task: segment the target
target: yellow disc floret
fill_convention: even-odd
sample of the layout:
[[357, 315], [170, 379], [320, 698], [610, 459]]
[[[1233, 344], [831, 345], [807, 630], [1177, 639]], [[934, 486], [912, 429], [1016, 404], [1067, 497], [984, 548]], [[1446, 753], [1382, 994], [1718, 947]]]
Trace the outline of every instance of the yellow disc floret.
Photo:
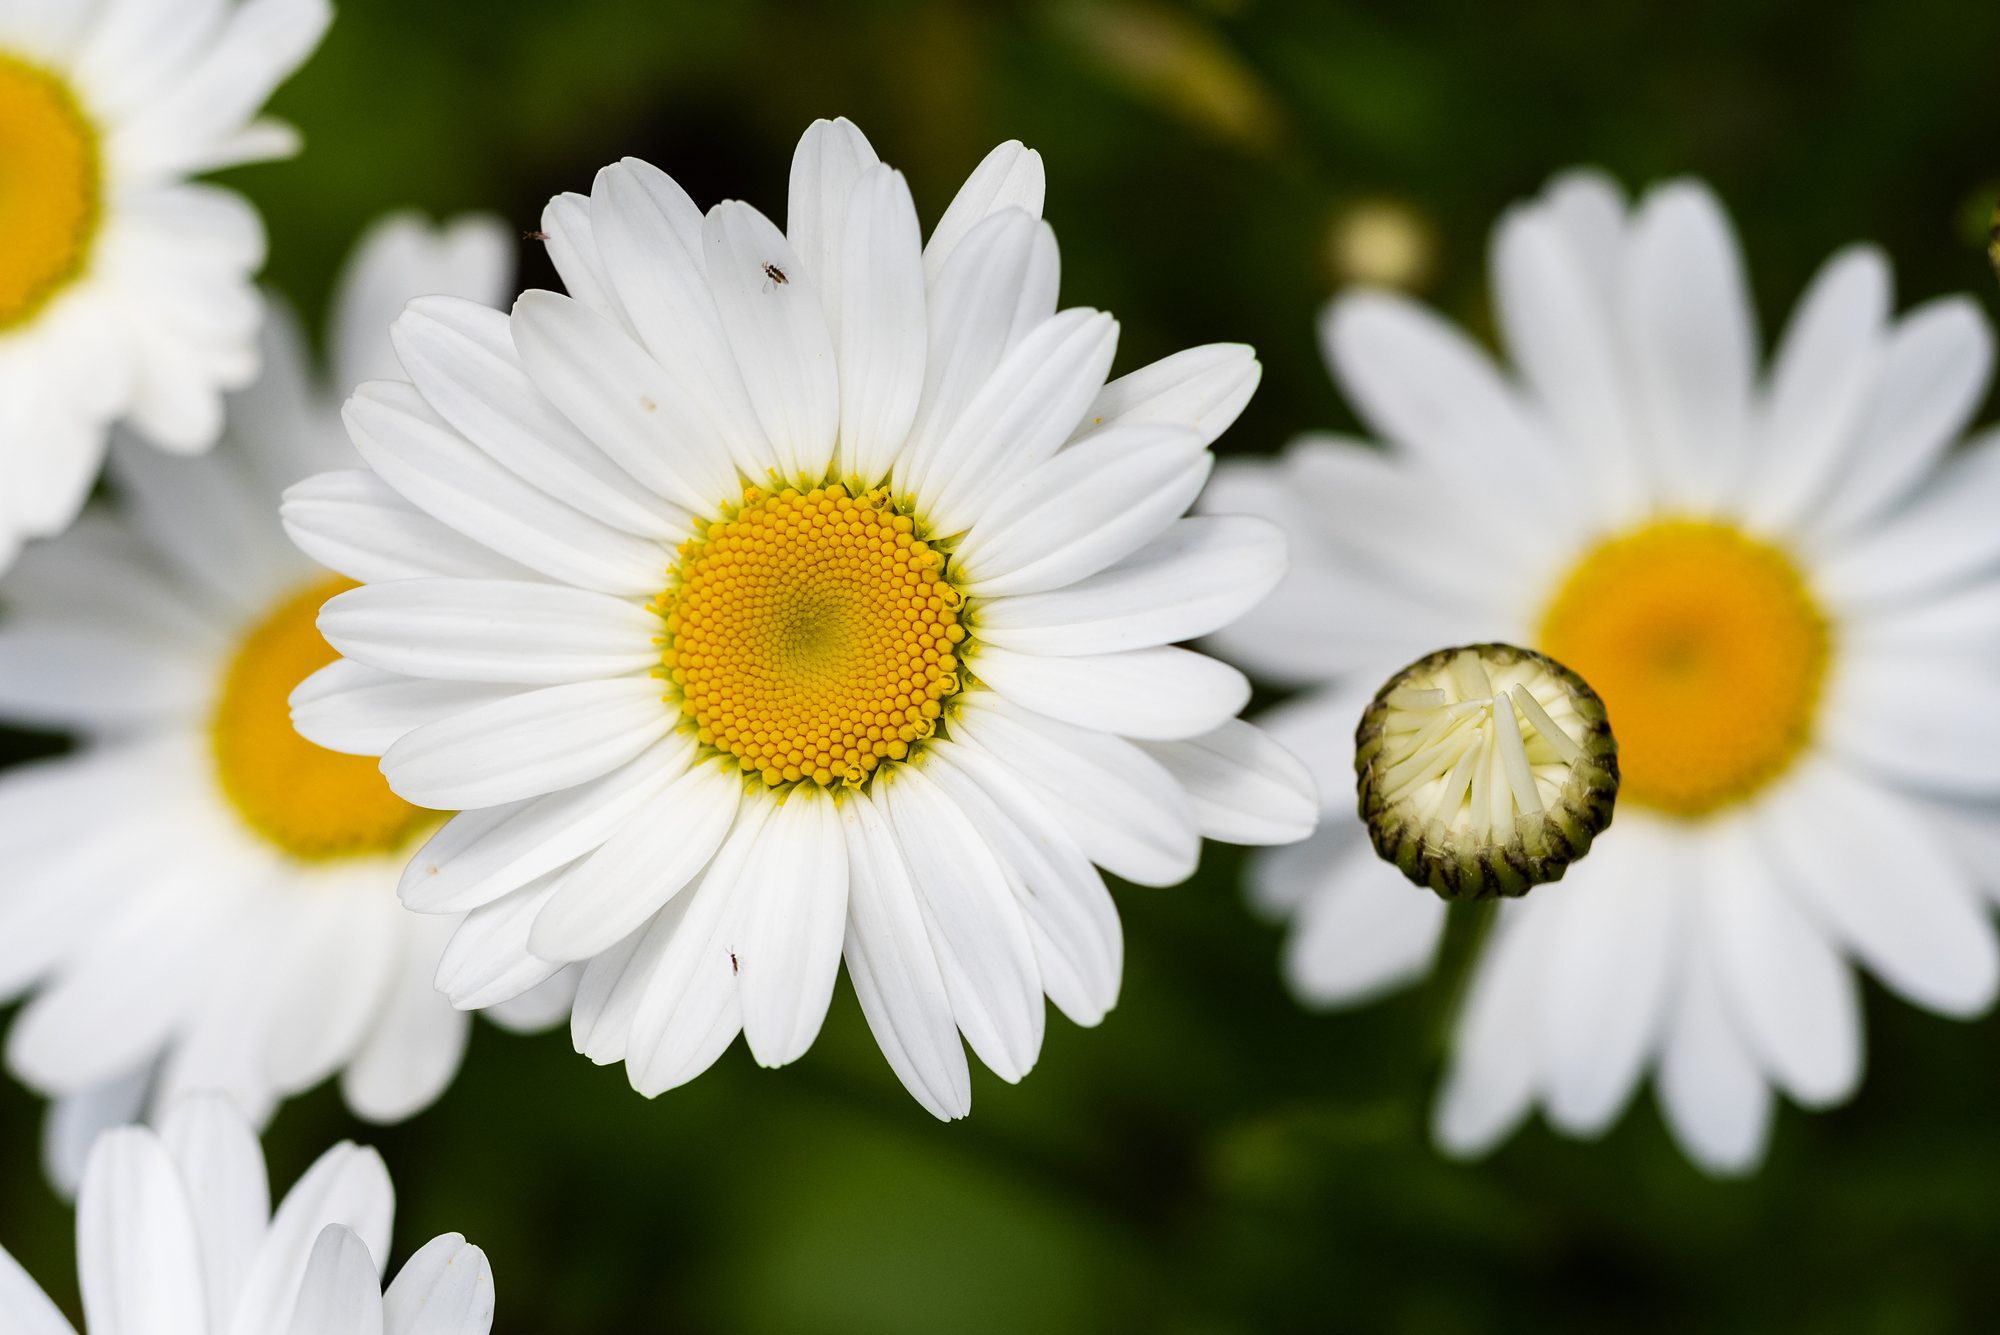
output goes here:
[[98, 135], [68, 88], [53, 75], [11, 56], [0, 54], [0, 239], [0, 331], [28, 321], [59, 290], [82, 272], [99, 221], [101, 191]]
[[325, 600], [354, 586], [342, 578], [316, 582], [283, 602], [245, 637], [231, 660], [216, 704], [211, 731], [219, 785], [247, 826], [292, 857], [313, 860], [396, 852], [437, 822], [439, 814], [407, 804], [390, 790], [373, 758], [330, 752], [300, 737], [291, 725], [289, 694], [308, 676], [338, 657], [315, 626], [318, 613]]
[[699, 741], [734, 758], [742, 770], [773, 786], [795, 782], [860, 784], [884, 761], [900, 760], [934, 730], [946, 700], [959, 689], [960, 595], [945, 575], [945, 556], [922, 539], [911, 516], [899, 512], [884, 489], [856, 497], [838, 484], [805, 491], [748, 489], [735, 513], [712, 522], [682, 547], [677, 579], [658, 604], [668, 632], [662, 662]]
[[1599, 544], [1574, 566], [1544, 613], [1537, 647], [1585, 676], [1603, 700], [1619, 743], [1624, 799], [1681, 816], [1704, 815], [1750, 795], [1786, 770], [1809, 741], [1830, 653], [1829, 625], [1795, 564], [1785, 553], [1726, 524], [1664, 519]]

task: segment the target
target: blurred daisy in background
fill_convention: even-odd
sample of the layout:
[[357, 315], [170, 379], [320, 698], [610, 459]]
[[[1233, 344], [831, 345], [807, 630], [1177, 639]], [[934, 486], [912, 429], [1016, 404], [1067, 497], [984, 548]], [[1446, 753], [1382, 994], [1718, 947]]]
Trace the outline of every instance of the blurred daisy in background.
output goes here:
[[[135, 1126], [106, 1131], [91, 1150], [78, 1204], [76, 1238], [86, 1335], [144, 1332], [238, 1335], [485, 1335], [492, 1323], [496, 1295], [486, 1255], [454, 1233], [435, 1238], [411, 1257], [385, 1292], [381, 1288], [395, 1207], [389, 1172], [376, 1152], [343, 1142], [320, 1156], [272, 1212], [262, 1148], [241, 1113], [223, 1097], [206, 1094], [178, 1101], [165, 1113], [158, 1132]], [[73, 1326], [0, 1247], [0, 1326], [11, 1335], [74, 1335]]]
[[24, 538], [58, 533], [74, 519], [97, 474], [112, 423], [123, 418], [156, 447], [174, 454], [198, 453], [214, 443], [223, 425], [223, 392], [242, 388], [256, 376], [263, 302], [252, 282], [266, 251], [262, 223], [249, 203], [232, 192], [188, 182], [197, 173], [293, 154], [300, 141], [289, 125], [255, 117], [267, 97], [315, 49], [332, 15], [325, 0], [17, 0], [0, 7], [0, 231], [0, 505], [0, 570], [12, 560]]
[[1702, 185], [1666, 183], [1633, 207], [1601, 176], [1573, 173], [1504, 217], [1493, 243], [1495, 306], [1511, 374], [1438, 318], [1401, 297], [1361, 290], [1330, 305], [1321, 332], [1336, 377], [1385, 448], [1329, 436], [1299, 440], [1279, 460], [1231, 463], [1210, 492], [1209, 511], [1271, 517], [1291, 536], [1295, 565], [1275, 595], [1219, 639], [1238, 662], [1308, 690], [1264, 721], [1316, 769], [1329, 819], [1310, 842], [1256, 863], [1255, 895], [1295, 919], [1284, 968], [1300, 996], [1321, 1005], [1361, 1001], [1424, 976], [1436, 957], [1446, 906], [1375, 860], [1352, 808], [1355, 722], [1386, 676], [1435, 647], [1491, 638], [1537, 648], [1584, 675], [1606, 702], [1625, 778], [1616, 823], [1566, 879], [1501, 906], [1468, 991], [1434, 1125], [1444, 1147], [1476, 1154], [1508, 1135], [1534, 1105], [1570, 1135], [1601, 1134], [1651, 1069], [1664, 1116], [1689, 1156], [1718, 1173], [1755, 1166], [1766, 1145], [1773, 1089], [1810, 1108], [1847, 1099], [1863, 1071], [1858, 964], [1906, 999], [1945, 1015], [1974, 1016], [1992, 1003], [2000, 962], [1982, 894], [2000, 890], [2000, 669], [2000, 434], [1954, 452], [1989, 380], [1991, 335], [1969, 300], [1941, 299], [1894, 318], [1888, 263], [1870, 247], [1842, 251], [1818, 274], [1763, 373], [1752, 305], [1727, 217]]
[[[273, 313], [263, 379], [232, 401], [226, 440], [208, 456], [182, 461], [121, 441], [114, 458], [115, 504], [84, 517], [68, 535], [29, 550], [0, 589], [0, 716], [85, 737], [78, 751], [0, 777], [0, 998], [35, 990], [10, 1031], [6, 1060], [24, 1082], [56, 1098], [48, 1150], [57, 1180], [69, 1183], [96, 1131], [189, 1089], [225, 1089], [260, 1124], [276, 1101], [340, 1071], [347, 1104], [375, 1121], [403, 1118], [434, 1100], [457, 1070], [467, 1022], [431, 985], [449, 923], [404, 912], [393, 893], [403, 863], [439, 820], [391, 794], [373, 764], [311, 746], [291, 729], [287, 695], [334, 655], [313, 626], [322, 601], [352, 583], [311, 562], [286, 541], [276, 506], [286, 484], [355, 459], [339, 420], [340, 394], [357, 381], [395, 374], [387, 326], [411, 294], [452, 291], [494, 301], [510, 290], [512, 238], [496, 221], [474, 217], [437, 229], [405, 216], [384, 221], [361, 244], [336, 297], [332, 337], [333, 388], [317, 383], [294, 325]], [[550, 997], [529, 1000], [519, 1021], [546, 1025], [568, 1009], [560, 981]]]
[[414, 302], [394, 342], [415, 384], [368, 384], [348, 404], [347, 421], [370, 470], [330, 474], [288, 492], [285, 519], [301, 546], [365, 585], [328, 602], [319, 625], [344, 656], [294, 695], [300, 731], [328, 746], [377, 755], [394, 791], [421, 806], [463, 810], [417, 855], [401, 887], [413, 909], [465, 914], [439, 978], [460, 1006], [488, 1006], [588, 960], [572, 1020], [577, 1048], [653, 1095], [700, 1074], [742, 1031], [757, 1062], [778, 1066], [804, 1054], [821, 1026], [843, 955], [868, 1023], [905, 1086], [939, 1118], [969, 1110], [969, 1070], [959, 1036], [1001, 1077], [1016, 1081], [1037, 1061], [1047, 997], [1076, 1022], [1094, 1025], [1115, 1002], [1122, 969], [1122, 928], [1097, 866], [1147, 886], [1177, 883], [1195, 868], [1202, 835], [1251, 844], [1302, 838], [1316, 813], [1304, 768], [1235, 716], [1249, 694], [1239, 672], [1173, 643], [1216, 630], [1266, 594], [1284, 567], [1282, 539], [1262, 520], [1182, 518], [1211, 471], [1209, 445], [1251, 397], [1260, 369], [1247, 346], [1197, 347], [1106, 384], [1118, 327], [1102, 312], [1056, 309], [1058, 263], [1038, 155], [1007, 143], [981, 163], [923, 245], [906, 182], [845, 121], [813, 125], [793, 159], [788, 233], [740, 202], [701, 212], [668, 176], [632, 159], [601, 171], [591, 195], [552, 200], [542, 223], [569, 295], [529, 292], [509, 315], [460, 300]]

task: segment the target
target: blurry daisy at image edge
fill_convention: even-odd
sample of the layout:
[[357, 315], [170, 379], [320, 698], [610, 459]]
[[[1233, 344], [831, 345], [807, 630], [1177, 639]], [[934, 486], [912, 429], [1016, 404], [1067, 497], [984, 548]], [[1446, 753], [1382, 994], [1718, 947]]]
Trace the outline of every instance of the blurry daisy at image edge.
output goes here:
[[1957, 446], [1988, 385], [1992, 337], [1976, 305], [1954, 296], [1893, 316], [1889, 263], [1872, 247], [1844, 249], [1822, 268], [1780, 338], [1767, 373], [1735, 236], [1717, 200], [1697, 182], [1664, 183], [1631, 207], [1602, 175], [1577, 171], [1503, 217], [1492, 250], [1494, 308], [1510, 370], [1412, 301], [1359, 290], [1329, 305], [1320, 332], [1337, 381], [1383, 445], [1322, 435], [1295, 441], [1279, 459], [1225, 464], [1203, 509], [1272, 518], [1292, 539], [1294, 566], [1272, 597], [1212, 642], [1237, 663], [1304, 691], [1261, 722], [1316, 770], [1328, 817], [1312, 840], [1253, 863], [1254, 898], [1293, 921], [1283, 967], [1297, 994], [1315, 1005], [1361, 1002], [1424, 977], [1436, 961], [1446, 906], [1376, 861], [1352, 808], [1355, 720], [1385, 677], [1438, 646], [1496, 639], [1538, 649], [1581, 673], [1605, 700], [1625, 779], [1615, 824], [1564, 880], [1501, 906], [1472, 978], [1434, 1118], [1438, 1142], [1458, 1154], [1490, 1149], [1537, 1106], [1557, 1129], [1588, 1138], [1608, 1129], [1649, 1071], [1667, 1124], [1690, 1157], [1715, 1172], [1745, 1172], [1764, 1155], [1775, 1090], [1811, 1109], [1846, 1100], [1863, 1073], [1859, 967], [1907, 1000], [1947, 1016], [1975, 1016], [1991, 1004], [2000, 967], [1989, 916], [2000, 830], [2000, 534], [2000, 435]]
[[[227, 1098], [199, 1094], [175, 1101], [158, 1128], [124, 1127], [105, 1132], [91, 1150], [77, 1206], [76, 1249], [86, 1335], [133, 1330], [269, 1335], [487, 1335], [496, 1302], [491, 1268], [483, 1252], [455, 1233], [437, 1236], [412, 1255], [385, 1292], [382, 1286], [394, 1212], [394, 1191], [386, 1168], [375, 1151], [343, 1142], [321, 1155], [272, 1211], [264, 1157], [254, 1132]], [[0, 1325], [11, 1335], [75, 1335], [75, 1328], [0, 1245]]]
[[174, 454], [199, 453], [218, 439], [224, 395], [256, 378], [263, 300], [251, 281], [266, 253], [262, 220], [241, 195], [187, 179], [222, 168], [289, 156], [300, 147], [296, 130], [257, 115], [267, 97], [314, 51], [332, 16], [328, 0], [250, 0], [192, 4], [180, 0], [17, 0], [0, 10], [0, 231], [8, 240], [0, 252], [0, 571], [13, 559], [23, 539], [59, 533], [76, 516], [98, 472], [112, 424], [123, 419], [154, 446]]
[[[468, 1019], [434, 991], [433, 978], [451, 923], [403, 911], [394, 892], [404, 862], [441, 819], [395, 798], [371, 764], [302, 741], [289, 724], [288, 693], [334, 655], [313, 626], [321, 602], [349, 585], [288, 543], [276, 507], [286, 484], [355, 459], [339, 420], [340, 394], [358, 380], [397, 373], [386, 327], [411, 295], [444, 291], [497, 299], [510, 290], [513, 237], [492, 218], [467, 218], [444, 227], [395, 215], [364, 237], [335, 295], [329, 385], [314, 376], [301, 334], [281, 310], [267, 323], [267, 371], [254, 387], [231, 398], [225, 441], [201, 459], [174, 459], [122, 440], [114, 454], [112, 500], [62, 537], [32, 547], [0, 586], [0, 718], [80, 735], [78, 750], [0, 776], [0, 998], [28, 995], [7, 1036], [7, 1066], [28, 1085], [54, 1098], [46, 1149], [52, 1174], [69, 1186], [95, 1133], [195, 1089], [223, 1089], [260, 1125], [277, 1102], [339, 1072], [347, 1105], [368, 1119], [393, 1122], [431, 1103], [452, 1079], [466, 1045]], [[567, 1010], [569, 978], [495, 1017], [546, 1026]]]

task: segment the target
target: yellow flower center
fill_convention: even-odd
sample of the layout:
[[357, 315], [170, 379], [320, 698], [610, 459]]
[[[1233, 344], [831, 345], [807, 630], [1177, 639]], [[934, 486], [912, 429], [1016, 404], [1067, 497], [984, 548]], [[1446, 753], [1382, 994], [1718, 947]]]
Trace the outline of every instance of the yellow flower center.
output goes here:
[[298, 736], [290, 722], [289, 695], [306, 677], [338, 657], [317, 630], [316, 619], [323, 602], [355, 585], [345, 579], [331, 578], [306, 587], [277, 606], [240, 644], [225, 675], [211, 728], [218, 783], [243, 820], [260, 835], [295, 859], [318, 860], [397, 852], [438, 822], [440, 814], [410, 805], [391, 792], [374, 759], [328, 751]]
[[661, 659], [700, 742], [734, 758], [742, 770], [773, 786], [803, 780], [860, 784], [885, 760], [900, 760], [934, 729], [944, 704], [959, 688], [957, 647], [966, 637], [958, 618], [962, 597], [944, 573], [944, 556], [918, 536], [915, 523], [881, 489], [857, 497], [834, 485], [808, 491], [747, 489], [742, 505], [682, 546], [677, 579], [657, 603], [669, 637]]
[[1580, 673], [1602, 698], [1618, 741], [1624, 799], [1680, 816], [1699, 816], [1749, 796], [1786, 770], [1808, 742], [1830, 653], [1829, 624], [1788, 555], [1725, 524], [1663, 519], [1597, 545], [1571, 570], [1543, 616], [1537, 648]]
[[98, 135], [67, 86], [56, 77], [15, 57], [0, 54], [0, 331], [27, 322], [61, 289], [82, 272], [100, 217], [100, 169]]

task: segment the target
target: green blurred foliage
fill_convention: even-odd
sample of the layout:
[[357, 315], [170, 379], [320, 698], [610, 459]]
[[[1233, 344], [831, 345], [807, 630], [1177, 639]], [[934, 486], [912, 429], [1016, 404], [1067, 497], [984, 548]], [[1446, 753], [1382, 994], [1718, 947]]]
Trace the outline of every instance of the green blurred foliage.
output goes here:
[[[325, 1089], [285, 1109], [267, 1141], [280, 1186], [342, 1135], [380, 1145], [399, 1186], [398, 1258], [433, 1233], [459, 1229], [489, 1250], [498, 1276], [501, 1332], [1119, 1332], [1771, 1330], [1914, 1333], [1995, 1328], [2000, 1307], [1988, 1275], [2000, 1241], [2000, 1022], [1952, 1025], [1870, 993], [1871, 1073], [1852, 1106], [1824, 1114], [1780, 1113], [1768, 1168], [1748, 1183], [1711, 1183], [1678, 1158], [1646, 1094], [1601, 1145], [1576, 1145], [1533, 1126], [1483, 1165], [1453, 1164], [1429, 1149], [1425, 1123], [1446, 1017], [1442, 987], [1342, 1015], [1311, 1016], [1285, 997], [1275, 967], [1281, 934], [1243, 909], [1235, 852], [1212, 848], [1197, 880], [1174, 891], [1120, 890], [1130, 957], [1122, 1003], [1097, 1032], [1052, 1017], [1042, 1066], [1018, 1088], [980, 1076], [969, 1122], [937, 1125], [896, 1086], [844, 986], [819, 1044], [794, 1069], [761, 1072], [739, 1047], [694, 1085], [650, 1103], [571, 1052], [563, 1032], [522, 1040], [481, 1025], [463, 1076], [438, 1107], [397, 1129], [358, 1127]], [[1268, 365], [1262, 392], [1224, 447], [1268, 452], [1298, 430], [1350, 423], [1316, 357], [1312, 317], [1330, 291], [1328, 227], [1350, 201], [1388, 198], [1417, 211], [1436, 238], [1431, 299], [1481, 328], [1486, 230], [1500, 209], [1569, 163], [1600, 163], [1632, 184], [1687, 171], [1712, 179], [1736, 212], [1768, 331], [1826, 253], [1863, 236], [1890, 248], [1905, 301], [1965, 288], [1993, 297], [1981, 226], [2000, 174], [1992, 79], [2000, 63], [2000, 7], [1922, 0], [1827, 6], [1752, 0], [1723, 4], [1319, 4], [1287, 0], [1126, 3], [672, 3], [661, 0], [344, 0], [327, 46], [274, 104], [307, 132], [301, 159], [230, 174], [269, 220], [272, 283], [315, 318], [350, 239], [386, 208], [495, 209], [527, 231], [551, 192], [588, 189], [595, 168], [628, 153], [659, 163], [706, 202], [734, 195], [780, 213], [792, 142], [813, 116], [849, 114], [908, 176], [927, 220], [989, 145], [1016, 136], [1044, 151], [1068, 301], [1115, 310], [1124, 325], [1120, 369], [1199, 341], [1251, 340]], [[70, 1214], [43, 1186], [36, 1161], [37, 1103], [0, 1083], [0, 1238], [65, 1304], [75, 1302]], [[523, 245], [524, 284], [553, 286], [547, 260]], [[0, 742], [17, 759], [53, 745], [19, 735]]]

